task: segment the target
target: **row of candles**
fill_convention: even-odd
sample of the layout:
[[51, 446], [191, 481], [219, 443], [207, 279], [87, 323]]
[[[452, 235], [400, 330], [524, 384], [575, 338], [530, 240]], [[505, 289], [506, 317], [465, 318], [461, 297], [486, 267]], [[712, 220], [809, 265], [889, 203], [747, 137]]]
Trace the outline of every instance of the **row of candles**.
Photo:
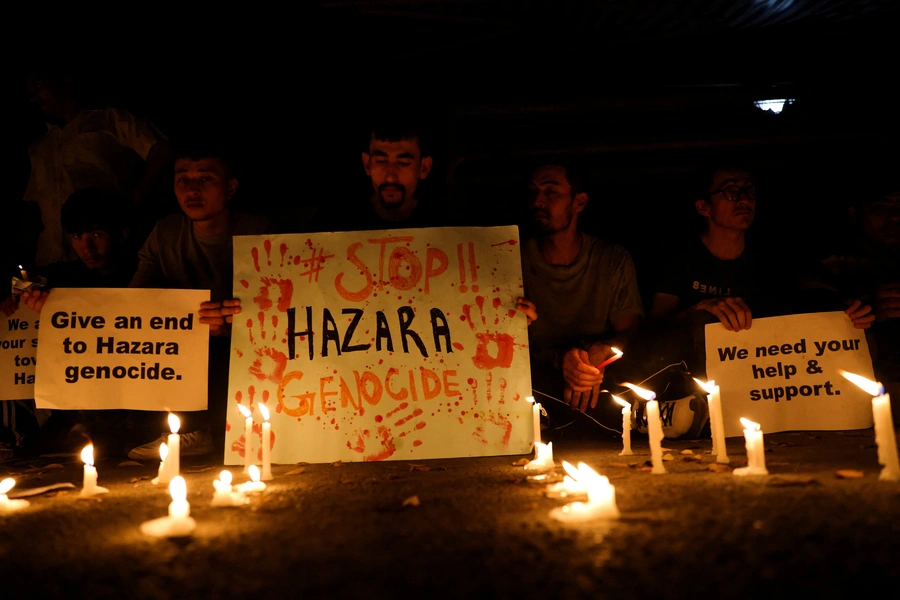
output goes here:
[[[175, 415], [170, 413], [167, 420], [171, 431], [166, 441], [160, 445], [160, 464], [157, 477], [152, 480], [153, 485], [167, 484], [172, 498], [167, 516], [142, 523], [141, 529], [144, 534], [153, 537], [178, 537], [190, 535], [197, 523], [190, 517], [190, 505], [187, 500], [186, 480], [180, 475], [180, 419]], [[242, 413], [247, 415], [245, 457], [245, 474], [249, 475], [250, 481], [234, 486], [231, 472], [223, 469], [218, 479], [213, 481], [214, 493], [211, 503], [212, 507], [235, 507], [249, 503], [248, 495], [261, 493], [267, 486], [262, 479], [272, 479], [268, 439], [270, 433], [269, 414], [265, 406], [260, 404], [260, 411], [264, 418], [263, 431], [263, 471], [252, 462], [252, 415], [241, 405]], [[83, 484], [79, 497], [91, 497], [110, 492], [107, 488], [97, 485], [98, 473], [94, 464], [93, 445], [89, 444], [80, 452], [84, 464]], [[0, 512], [12, 512], [26, 508], [30, 503], [26, 500], [8, 498], [7, 494], [15, 485], [15, 479], [7, 478], [0, 482]]]
[[[549, 485], [547, 491], [549, 495], [562, 497], [579, 495], [586, 496], [588, 502], [574, 502], [551, 511], [551, 517], [561, 521], [577, 521], [604, 518], [618, 518], [619, 514], [615, 498], [615, 488], [606, 477], [600, 475], [584, 463], [579, 463], [577, 468], [564, 460], [562, 465], [567, 474], [561, 482]], [[881, 384], [852, 373], [840, 371], [842, 376], [873, 396], [872, 405], [879, 464], [883, 466], [879, 480], [900, 481], [900, 462], [895, 437], [889, 396]], [[652, 474], [663, 474], [667, 472], [663, 464], [662, 451], [663, 432], [655, 393], [628, 383], [623, 383], [646, 403]], [[763, 435], [760, 425], [742, 417], [748, 466], [732, 470], [735, 476], [768, 475], [765, 460]], [[730, 462], [726, 452], [719, 386], [714, 381], [704, 382], [694, 379], [706, 391], [709, 407], [712, 443], [712, 452], [720, 464]], [[529, 396], [528, 401], [533, 404], [535, 457], [524, 466], [525, 470], [544, 471], [555, 467], [551, 443], [541, 443], [539, 414], [546, 414], [542, 406]], [[623, 448], [620, 455], [634, 455], [631, 446], [631, 423], [632, 405], [613, 395], [614, 400], [623, 407]], [[535, 475], [532, 479], [539, 481], [546, 479], [546, 475]]]

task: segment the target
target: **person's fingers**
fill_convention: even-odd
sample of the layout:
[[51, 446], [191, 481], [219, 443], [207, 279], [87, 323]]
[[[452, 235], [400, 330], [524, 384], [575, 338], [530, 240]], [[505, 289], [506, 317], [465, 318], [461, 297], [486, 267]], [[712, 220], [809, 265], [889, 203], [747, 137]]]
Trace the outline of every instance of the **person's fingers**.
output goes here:
[[847, 314], [852, 316], [855, 311], [860, 307], [862, 303], [860, 299], [856, 299], [849, 303], [848, 308], [843, 311]]
[[582, 413], [586, 412], [587, 409], [590, 402], [591, 394], [592, 387], [591, 390], [581, 393], [580, 398], [578, 409]]
[[728, 331], [735, 331], [732, 317], [733, 313], [725, 304], [714, 307], [711, 311], [720, 321]]
[[219, 308], [222, 306], [222, 302], [214, 301], [202, 301], [200, 307], [202, 309], [210, 309]]
[[745, 329], [749, 329], [751, 316], [749, 307], [746, 304], [741, 298], [730, 298], [730, 303], [734, 310], [739, 330]]
[[241, 307], [241, 300], [238, 298], [229, 298], [231, 299], [226, 299], [222, 301], [223, 306], [232, 307]]
[[220, 325], [226, 321], [223, 317], [213, 316], [201, 316], [198, 321], [203, 324], [216, 325]]
[[593, 410], [597, 406], [600, 392], [600, 386], [598, 385], [592, 389], [592, 394], [590, 406]]
[[572, 405], [573, 395], [573, 391], [571, 387], [567, 386], [564, 390], [564, 400], [567, 404]]

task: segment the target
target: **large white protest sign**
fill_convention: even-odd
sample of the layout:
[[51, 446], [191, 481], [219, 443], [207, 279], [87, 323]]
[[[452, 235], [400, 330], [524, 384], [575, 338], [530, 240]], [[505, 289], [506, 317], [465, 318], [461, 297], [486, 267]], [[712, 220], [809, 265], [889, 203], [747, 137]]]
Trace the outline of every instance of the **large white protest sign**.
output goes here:
[[43, 307], [38, 349], [35, 393], [36, 407], [60, 409], [118, 409], [192, 411], [207, 409], [208, 346], [209, 327], [198, 322], [200, 302], [210, 300], [207, 290], [120, 289], [63, 289], [54, 289]]
[[742, 435], [741, 417], [760, 423], [764, 432], [815, 430], [847, 430], [868, 428], [873, 425], [871, 397], [838, 374], [839, 368], [873, 379], [873, 367], [864, 331], [853, 327], [849, 318], [842, 311], [757, 319], [753, 319], [751, 329], [737, 332], [728, 331], [719, 323], [706, 325], [707, 377], [720, 385], [725, 435], [729, 437]]
[[27, 307], [24, 303], [20, 303], [19, 307], [11, 316], [0, 318], [0, 400], [9, 400], [30, 399], [34, 397], [34, 379], [39, 322], [39, 315]]
[[255, 403], [266, 403], [271, 414], [271, 460], [275, 463], [396, 460], [528, 453], [533, 443], [532, 406], [525, 400], [531, 393], [525, 316], [515, 311], [516, 298], [523, 292], [517, 227], [495, 228], [446, 228], [293, 235], [234, 237], [235, 295], [242, 299], [243, 310], [233, 327], [225, 463], [242, 464], [246, 446], [245, 421], [237, 405], [253, 410], [252, 456], [259, 459], [262, 419]]

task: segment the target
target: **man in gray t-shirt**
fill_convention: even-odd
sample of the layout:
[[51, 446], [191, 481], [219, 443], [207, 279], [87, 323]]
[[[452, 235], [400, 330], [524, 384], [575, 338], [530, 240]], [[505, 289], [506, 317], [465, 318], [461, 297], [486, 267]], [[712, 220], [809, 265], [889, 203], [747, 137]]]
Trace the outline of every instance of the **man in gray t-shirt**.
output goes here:
[[[522, 247], [523, 280], [526, 298], [534, 304], [538, 316], [529, 327], [529, 342], [534, 384], [549, 386], [562, 373], [564, 400], [574, 409], [582, 411], [596, 407], [605, 370], [596, 366], [615, 354], [612, 348], [622, 349], [627, 339], [639, 326], [644, 311], [631, 258], [624, 247], [578, 232], [578, 218], [589, 200], [582, 181], [572, 166], [549, 161], [532, 171], [529, 187], [529, 208], [532, 219], [539, 232], [537, 236], [526, 241]], [[552, 395], [555, 390], [538, 390]]]

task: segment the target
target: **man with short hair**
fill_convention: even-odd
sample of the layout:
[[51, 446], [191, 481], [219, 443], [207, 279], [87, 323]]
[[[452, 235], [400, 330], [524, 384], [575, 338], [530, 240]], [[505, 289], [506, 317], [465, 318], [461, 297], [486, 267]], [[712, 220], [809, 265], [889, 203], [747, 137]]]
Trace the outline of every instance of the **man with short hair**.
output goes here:
[[638, 328], [644, 314], [632, 258], [622, 246], [582, 233], [579, 229], [579, 218], [589, 199], [584, 180], [574, 165], [558, 158], [541, 163], [531, 171], [528, 207], [538, 234], [522, 244], [523, 277], [525, 296], [534, 306], [533, 322], [529, 325], [529, 343], [535, 391], [551, 395], [561, 393], [572, 409], [584, 412], [589, 408], [596, 408], [604, 376], [604, 369], [597, 366], [614, 354], [612, 347], [623, 349], [628, 339]]
[[[210, 301], [201, 304], [200, 321], [210, 326], [208, 411], [195, 416], [195, 431], [188, 430], [181, 443], [182, 455], [215, 453], [222, 457], [224, 444], [228, 365], [232, 316], [240, 312], [240, 302], [232, 297], [233, 263], [233, 235], [259, 235], [271, 232], [271, 223], [267, 218], [233, 210], [232, 205], [239, 183], [228, 158], [221, 148], [210, 142], [179, 147], [176, 152], [174, 190], [182, 212], [161, 219], [149, 236], [140, 252], [137, 272], [130, 283], [130, 287], [192, 289], [210, 289]], [[159, 444], [163, 437], [134, 449], [128, 456], [135, 460], [150, 460], [158, 458]]]

